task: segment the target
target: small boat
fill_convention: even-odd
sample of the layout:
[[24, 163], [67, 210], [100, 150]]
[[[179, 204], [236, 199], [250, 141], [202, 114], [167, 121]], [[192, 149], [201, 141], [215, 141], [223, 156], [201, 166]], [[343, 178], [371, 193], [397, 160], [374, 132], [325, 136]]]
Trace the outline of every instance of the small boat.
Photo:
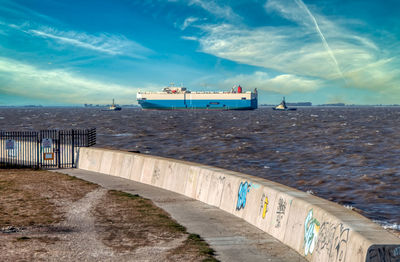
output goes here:
[[298, 109], [296, 108], [288, 108], [285, 101], [285, 97], [283, 97], [283, 99], [281, 103], [277, 106], [272, 108], [273, 110], [284, 111], [294, 111]]
[[116, 105], [115, 106], [114, 100], [113, 98], [113, 102], [112, 105], [107, 109], [103, 111], [120, 111], [122, 108]]

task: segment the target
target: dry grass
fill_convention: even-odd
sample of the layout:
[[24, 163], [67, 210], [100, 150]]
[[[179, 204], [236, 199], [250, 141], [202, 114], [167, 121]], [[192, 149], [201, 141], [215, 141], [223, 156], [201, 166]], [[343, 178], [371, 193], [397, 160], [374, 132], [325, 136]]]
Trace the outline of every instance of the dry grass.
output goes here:
[[[0, 239], [0, 251], [3, 261], [30, 260], [45, 260], [52, 259], [61, 261], [80, 260], [90, 260], [87, 254], [74, 254], [69, 241], [77, 241], [73, 236], [75, 230], [70, 230], [66, 218], [66, 211], [75, 203], [100, 186], [70, 176], [44, 171], [38, 171], [26, 169], [0, 169]], [[108, 248], [112, 249], [112, 255], [105, 260], [129, 261], [141, 254], [153, 261], [163, 260], [172, 261], [216, 261], [213, 255], [214, 251], [197, 235], [189, 235], [184, 227], [175, 222], [167, 213], [154, 205], [150, 200], [118, 191], [108, 191], [93, 207], [90, 212], [94, 219], [94, 230], [99, 240]], [[77, 243], [84, 246], [86, 243]]]
[[[112, 247], [114, 250], [123, 251], [132, 250], [146, 246], [162, 246], [171, 241], [181, 238], [182, 242], [176, 247], [170, 249], [165, 259], [169, 261], [216, 261], [214, 258], [214, 252], [200, 236], [187, 233], [185, 228], [172, 220], [168, 213], [157, 207], [149, 200], [139, 196], [112, 190], [107, 193], [101, 204], [96, 207], [96, 231], [100, 232], [104, 235], [103, 242], [106, 246]], [[129, 222], [134, 220], [134, 223]]]
[[76, 178], [50, 172], [25, 169], [17, 169], [13, 170], [7, 169], [0, 169], [0, 228], [7, 226], [21, 227], [32, 226], [41, 226], [59, 222], [62, 218], [64, 211], [57, 207], [66, 202], [73, 202], [81, 198], [89, 192], [98, 187], [98, 186]]

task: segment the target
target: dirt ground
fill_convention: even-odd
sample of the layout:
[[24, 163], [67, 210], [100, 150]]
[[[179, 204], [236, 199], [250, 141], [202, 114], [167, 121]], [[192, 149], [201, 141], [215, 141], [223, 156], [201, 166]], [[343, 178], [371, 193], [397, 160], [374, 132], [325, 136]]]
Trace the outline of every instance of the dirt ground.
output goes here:
[[69, 176], [52, 172], [23, 169], [0, 169], [0, 252], [2, 261], [160, 261], [216, 261], [214, 257], [214, 251], [197, 235], [187, 233], [185, 228], [177, 223], [164, 211], [155, 206], [152, 202], [137, 195], [132, 195], [118, 191], [109, 191], [97, 185]]

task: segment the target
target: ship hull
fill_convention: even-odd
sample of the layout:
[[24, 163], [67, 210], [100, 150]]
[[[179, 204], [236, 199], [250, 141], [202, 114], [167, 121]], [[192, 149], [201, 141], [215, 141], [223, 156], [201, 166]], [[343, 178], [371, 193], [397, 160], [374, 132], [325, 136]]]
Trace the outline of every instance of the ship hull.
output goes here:
[[239, 100], [193, 100], [186, 103], [182, 100], [139, 100], [138, 102], [140, 106], [144, 109], [167, 110], [183, 109], [212, 110], [252, 110], [257, 108], [257, 100], [249, 100], [245, 101]]
[[151, 110], [151, 109], [156, 110], [253, 110], [258, 108], [257, 94], [249, 92], [247, 93], [197, 93], [175, 94], [149, 93], [140, 93], [137, 97], [139, 105], [144, 109]]

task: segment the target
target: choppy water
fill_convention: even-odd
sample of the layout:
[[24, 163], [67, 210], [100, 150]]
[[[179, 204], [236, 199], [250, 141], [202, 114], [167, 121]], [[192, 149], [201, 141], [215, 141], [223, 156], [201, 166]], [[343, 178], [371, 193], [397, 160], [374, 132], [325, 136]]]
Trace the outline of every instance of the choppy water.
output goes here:
[[253, 111], [142, 111], [138, 109], [124, 109], [119, 112], [106, 112], [93, 108], [28, 108], [0, 109], [0, 129], [11, 130], [63, 129], [97, 127], [97, 146], [128, 150], [197, 162], [237, 171], [265, 178], [306, 191], [312, 192], [316, 195], [358, 209], [363, 215], [400, 231], [400, 108], [378, 107], [380, 108], [301, 108], [297, 111], [277, 112], [267, 108], [263, 108]]

